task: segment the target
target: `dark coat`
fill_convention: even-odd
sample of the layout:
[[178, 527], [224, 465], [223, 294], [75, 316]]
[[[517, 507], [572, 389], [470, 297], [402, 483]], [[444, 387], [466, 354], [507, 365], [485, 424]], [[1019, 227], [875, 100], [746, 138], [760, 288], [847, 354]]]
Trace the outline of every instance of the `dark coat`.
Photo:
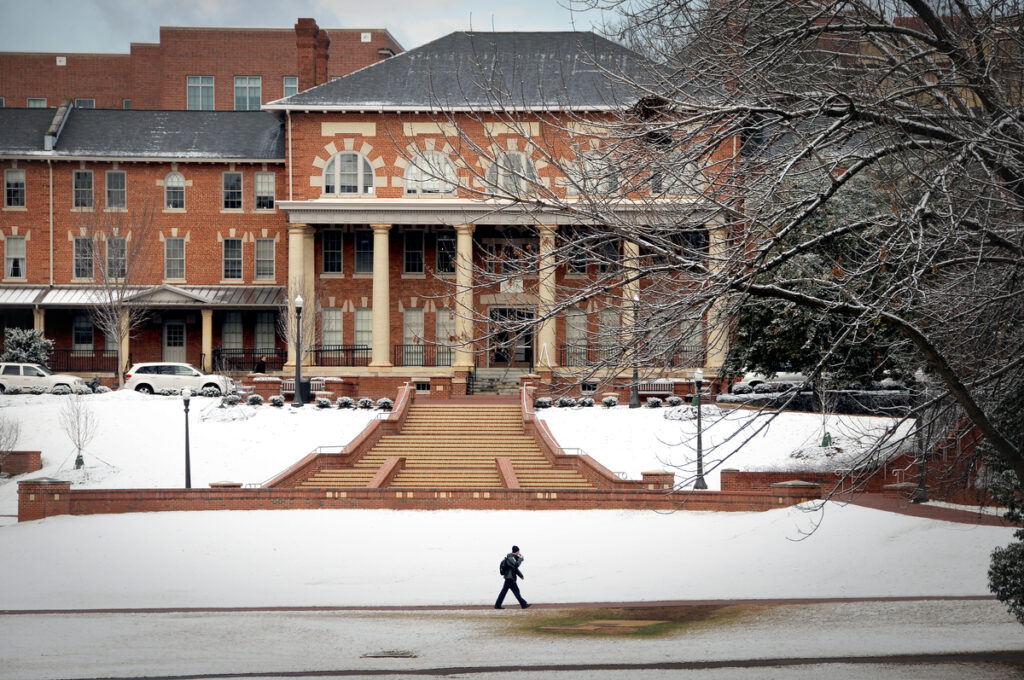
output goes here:
[[505, 559], [506, 563], [509, 567], [506, 571], [504, 578], [507, 580], [515, 581], [517, 577], [520, 579], [524, 578], [518, 567], [522, 564], [525, 558], [514, 553], [509, 553]]

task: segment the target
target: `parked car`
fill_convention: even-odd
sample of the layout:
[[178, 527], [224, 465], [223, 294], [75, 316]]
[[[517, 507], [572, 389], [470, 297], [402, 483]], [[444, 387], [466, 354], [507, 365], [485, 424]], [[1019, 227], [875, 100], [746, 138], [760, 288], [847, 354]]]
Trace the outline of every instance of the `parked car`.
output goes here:
[[746, 372], [741, 376], [736, 378], [731, 388], [732, 392], [736, 392], [737, 388], [745, 386], [752, 389], [762, 384], [774, 384], [787, 383], [794, 386], [800, 386], [807, 382], [807, 376], [801, 373], [791, 372], [780, 372], [769, 379], [765, 374], [754, 372]]
[[187, 387], [194, 392], [207, 388], [214, 388], [221, 394], [227, 394], [234, 391], [234, 384], [231, 378], [221, 375], [208, 373], [190, 364], [167, 362], [134, 364], [125, 375], [125, 388], [149, 394], [167, 389], [180, 390]]
[[10, 386], [18, 386], [27, 391], [33, 387], [39, 386], [48, 391], [52, 391], [55, 387], [64, 386], [73, 391], [80, 387], [87, 387], [87, 383], [82, 378], [67, 374], [54, 374], [47, 368], [39, 364], [27, 363], [6, 362], [0, 364], [0, 393], [5, 392]]

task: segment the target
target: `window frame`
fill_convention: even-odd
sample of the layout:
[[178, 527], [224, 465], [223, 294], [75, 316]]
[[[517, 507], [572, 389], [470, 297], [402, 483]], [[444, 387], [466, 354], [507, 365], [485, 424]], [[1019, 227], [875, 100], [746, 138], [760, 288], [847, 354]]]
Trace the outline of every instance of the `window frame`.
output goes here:
[[47, 108], [47, 98], [43, 97], [26, 97], [26, 108]]
[[[442, 230], [437, 232], [435, 242], [435, 271], [439, 274], [455, 274], [457, 271], [457, 233], [453, 230]], [[442, 243], [451, 243], [450, 251], [448, 247], [442, 247]], [[449, 263], [449, 267], [443, 266], [446, 258]]]
[[[373, 347], [372, 307], [359, 307], [354, 310], [354, 346]], [[360, 341], [362, 338], [364, 342]]]
[[321, 346], [328, 347], [344, 346], [344, 342], [343, 331], [344, 327], [343, 318], [343, 308], [339, 307], [326, 307], [321, 310]]
[[[258, 353], [271, 353], [276, 351], [277, 324], [276, 313], [272, 311], [262, 311], [257, 313], [254, 325], [254, 344], [255, 348]], [[269, 344], [262, 344], [265, 342], [269, 342]]]
[[[78, 351], [91, 351], [94, 349], [95, 335], [95, 327], [88, 314], [77, 314], [73, 316], [72, 329], [72, 349]], [[86, 332], [89, 340], [85, 343]]]
[[[4, 170], [4, 208], [27, 208], [26, 181], [26, 171], [22, 168], [9, 168]], [[18, 182], [9, 178], [16, 177], [20, 172], [20, 188], [17, 186]], [[20, 203], [11, 201], [12, 197], [20, 197]]]
[[[244, 183], [242, 175], [244, 173], [237, 171], [226, 171], [222, 173], [222, 210], [227, 211], [242, 211], [244, 208], [243, 198], [244, 194]], [[229, 187], [229, 181], [237, 180], [237, 188]]]
[[75, 100], [74, 107], [80, 109], [96, 109], [96, 102], [95, 98], [76, 98]]
[[94, 260], [94, 252], [95, 244], [92, 238], [87, 236], [78, 236], [73, 238], [73, 257], [72, 278], [76, 280], [93, 280], [95, 275]]
[[[243, 266], [244, 258], [243, 239], [239, 237], [229, 237], [222, 240], [222, 280], [227, 281], [239, 281], [243, 280]], [[237, 245], [237, 257], [234, 252], [229, 255], [229, 243], [233, 250]], [[237, 270], [237, 276], [233, 276], [228, 274], [234, 274]], [[231, 268], [229, 272], [229, 265]]]
[[[344, 269], [343, 265], [344, 245], [344, 232], [339, 229], [327, 229], [322, 232], [321, 243], [321, 274], [327, 274], [338, 275], [343, 274]], [[333, 242], [336, 237], [337, 241], [337, 248]], [[329, 239], [333, 243], [328, 243]]]
[[[186, 210], [185, 191], [187, 183], [182, 173], [175, 171], [171, 171], [164, 176], [164, 210]], [[180, 205], [172, 205], [172, 201], [180, 195]], [[178, 183], [180, 178], [180, 186]]]
[[[23, 279], [27, 278], [26, 268], [27, 266], [27, 238], [22, 235], [9, 235], [4, 237], [4, 277], [8, 279]], [[20, 242], [20, 258], [16, 253], [12, 254], [11, 242]], [[14, 262], [20, 260], [20, 274], [14, 274]]]
[[[456, 193], [458, 182], [455, 167], [444, 153], [437, 150], [426, 150], [418, 153], [410, 159], [403, 177], [404, 191], [405, 195], [422, 196], [442, 196]], [[417, 163], [417, 159], [423, 159], [423, 163]], [[434, 185], [436, 188], [426, 188]], [[436, 160], [427, 160], [429, 157]]]
[[[374, 234], [371, 230], [358, 230], [354, 232], [354, 274], [373, 274]], [[359, 243], [362, 239], [367, 243]]]
[[[91, 210], [94, 206], [94, 191], [93, 170], [88, 170], [78, 169], [73, 171], [72, 183], [73, 197], [72, 208], [79, 210]], [[80, 178], [83, 180], [88, 177], [88, 186], [87, 188], [79, 182]]]
[[[254, 210], [261, 211], [261, 210], [270, 211], [275, 210], [276, 200], [276, 173], [268, 171], [260, 171], [254, 173]], [[268, 186], [261, 187], [261, 183], [265, 185], [269, 182], [269, 193], [267, 193]], [[266, 198], [269, 198], [269, 205], [266, 205]], [[265, 205], [260, 205], [262, 201]]]
[[[257, 75], [243, 76], [236, 75], [234, 78], [234, 111], [257, 111], [261, 109], [262, 103], [262, 76]], [[244, 90], [244, 101], [240, 101], [240, 90]], [[255, 106], [253, 106], [253, 97], [255, 93]]]
[[[405, 229], [403, 236], [403, 274], [412, 275], [425, 274], [425, 232], [419, 229]], [[416, 248], [418, 240], [418, 249]]]
[[[105, 244], [106, 249], [105, 268], [107, 278], [113, 280], [123, 280], [127, 274], [127, 238], [123, 236], [107, 236]], [[112, 258], [111, 247], [112, 243], [120, 243], [120, 254], [115, 252]], [[120, 261], [119, 267], [113, 274], [111, 271], [111, 264]]]
[[[356, 151], [342, 151], [333, 155], [326, 163], [322, 175], [322, 191], [324, 195], [341, 197], [356, 196], [375, 196], [375, 173], [372, 165], [366, 157]], [[349, 158], [355, 159], [355, 169], [347, 171], [342, 169], [342, 163]], [[355, 183], [343, 184], [342, 177], [354, 175]], [[351, 190], [343, 189], [343, 187], [351, 187]]]
[[[107, 170], [105, 173], [105, 205], [106, 209], [122, 210], [127, 208], [127, 188], [126, 171], [122, 170]], [[115, 188], [115, 192], [119, 192], [121, 200], [120, 205], [112, 204], [111, 198], [112, 194], [111, 187], [111, 177], [120, 175], [121, 181], [121, 185], [119, 189]]]
[[[215, 77], [211, 75], [186, 75], [186, 110], [215, 110]], [[193, 106], [193, 89], [197, 95], [196, 106]], [[190, 82], [195, 79], [200, 82]], [[207, 83], [205, 79], [210, 80]], [[208, 102], [206, 99], [208, 94]]]
[[[284, 99], [285, 98], [292, 96], [298, 93], [298, 76], [283, 76], [283, 86], [282, 91]], [[289, 85], [289, 80], [294, 81], [294, 85]], [[292, 89], [293, 87], [294, 91], [289, 93], [289, 89]]]
[[221, 347], [225, 349], [242, 349], [244, 346], [244, 328], [242, 316], [242, 311], [224, 311], [221, 327]]
[[[184, 280], [186, 272], [186, 239], [183, 237], [167, 237], [164, 241], [164, 276], [165, 280]], [[180, 243], [180, 262], [181, 276], [174, 276], [170, 275], [170, 265], [172, 262], [176, 264], [179, 258], [176, 253], [172, 255], [170, 251], [172, 243], [176, 244]]]
[[[276, 245], [275, 239], [271, 238], [261, 238], [254, 238], [254, 280], [268, 280], [273, 281], [276, 277], [276, 259], [275, 255]], [[266, 252], [261, 255], [261, 246], [265, 249], [269, 248], [269, 258]], [[269, 261], [269, 270], [265, 268]], [[263, 263], [264, 269], [260, 268]]]
[[[517, 196], [529, 195], [535, 192], [535, 186], [541, 182], [535, 164], [526, 152], [515, 150], [507, 150], [497, 154], [487, 169], [485, 176], [486, 183], [491, 190], [497, 193], [504, 193]], [[512, 159], [521, 159], [521, 163], [512, 162]]]

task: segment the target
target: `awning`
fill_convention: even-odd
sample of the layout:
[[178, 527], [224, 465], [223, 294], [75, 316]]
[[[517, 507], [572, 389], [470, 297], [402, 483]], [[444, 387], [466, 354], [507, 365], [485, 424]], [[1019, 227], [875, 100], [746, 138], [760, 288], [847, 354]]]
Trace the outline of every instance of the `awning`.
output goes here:
[[[132, 302], [148, 308], [188, 308], [275, 309], [285, 305], [285, 290], [283, 286], [174, 286], [163, 284], [156, 286], [140, 286], [117, 292]], [[0, 286], [0, 307], [37, 307], [42, 309], [61, 308], [82, 308], [104, 303], [110, 293], [100, 286]]]

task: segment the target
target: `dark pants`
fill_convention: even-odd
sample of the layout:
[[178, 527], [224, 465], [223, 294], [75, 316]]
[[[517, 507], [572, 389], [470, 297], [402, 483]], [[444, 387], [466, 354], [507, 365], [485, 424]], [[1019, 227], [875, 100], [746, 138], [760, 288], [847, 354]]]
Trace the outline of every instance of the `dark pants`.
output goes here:
[[496, 601], [495, 606], [501, 606], [507, 593], [511, 590], [518, 601], [521, 607], [525, 607], [527, 603], [521, 596], [518, 585], [515, 578], [510, 579], [505, 579], [504, 584]]

